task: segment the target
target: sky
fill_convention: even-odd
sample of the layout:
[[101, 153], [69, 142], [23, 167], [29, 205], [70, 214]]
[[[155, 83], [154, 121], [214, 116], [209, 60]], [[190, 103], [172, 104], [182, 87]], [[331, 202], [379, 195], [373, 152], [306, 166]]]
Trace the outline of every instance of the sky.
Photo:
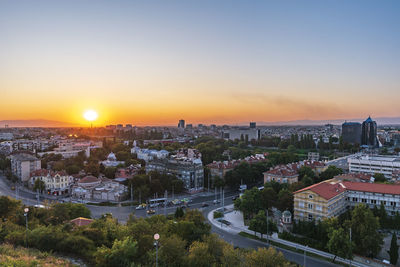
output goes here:
[[185, 119], [187, 123], [237, 124], [250, 121], [265, 122], [299, 120], [350, 119], [371, 116], [399, 117], [400, 107], [400, 1], [338, 0], [313, 1], [309, 0], [243, 1], [210, 0], [108, 1], [96, 0], [40, 1], [0, 0], [0, 120], [44, 119], [75, 123], [85, 123], [83, 116], [84, 110], [93, 109], [100, 115], [94, 124], [130, 123], [134, 125], [176, 125], [179, 119]]

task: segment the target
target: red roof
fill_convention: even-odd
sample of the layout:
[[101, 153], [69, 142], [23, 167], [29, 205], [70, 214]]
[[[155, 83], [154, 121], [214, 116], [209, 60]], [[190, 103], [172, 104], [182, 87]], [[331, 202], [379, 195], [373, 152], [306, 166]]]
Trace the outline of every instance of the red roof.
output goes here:
[[344, 181], [343, 183], [348, 190], [357, 191], [369, 192], [376, 193], [389, 194], [400, 195], [400, 185], [384, 184], [371, 183], [353, 182]]
[[317, 194], [323, 198], [327, 200], [329, 200], [334, 197], [340, 194], [346, 190], [346, 188], [339, 183], [331, 183], [324, 181], [319, 183], [318, 183], [294, 192], [294, 194], [309, 190]]
[[88, 225], [94, 221], [91, 219], [80, 217], [77, 218], [70, 221], [70, 222], [76, 225], [77, 226], [83, 226]]
[[97, 178], [93, 176], [89, 175], [90, 176], [87, 176], [79, 180], [79, 183], [90, 183], [99, 182], [101, 181]]
[[277, 168], [273, 169], [264, 173], [271, 175], [282, 176], [286, 177], [289, 176], [298, 176], [298, 175], [297, 171], [291, 169], [285, 168]]

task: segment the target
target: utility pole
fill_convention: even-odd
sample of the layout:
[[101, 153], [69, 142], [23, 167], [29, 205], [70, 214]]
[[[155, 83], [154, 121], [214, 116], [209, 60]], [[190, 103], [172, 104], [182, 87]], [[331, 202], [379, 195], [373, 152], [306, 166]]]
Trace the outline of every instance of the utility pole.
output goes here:
[[133, 187], [131, 182], [131, 189], [130, 187], [131, 191], [131, 206], [133, 206]]
[[211, 176], [209, 171], [208, 173], [208, 192], [209, 194], [210, 184], [210, 176]]
[[266, 211], [267, 228], [267, 244], [269, 244], [269, 227], [268, 212], [268, 208]]
[[350, 226], [349, 232], [350, 236], [349, 234], [350, 242], [350, 267], [352, 266], [352, 258], [351, 260], [352, 256], [352, 244], [351, 246], [352, 242], [352, 229]]
[[37, 205], [41, 204], [40, 203], [39, 189], [37, 189]]
[[167, 216], [167, 210], [166, 209], [167, 205], [167, 201], [168, 195], [167, 190], [165, 190], [165, 194], [164, 209], [164, 216]]

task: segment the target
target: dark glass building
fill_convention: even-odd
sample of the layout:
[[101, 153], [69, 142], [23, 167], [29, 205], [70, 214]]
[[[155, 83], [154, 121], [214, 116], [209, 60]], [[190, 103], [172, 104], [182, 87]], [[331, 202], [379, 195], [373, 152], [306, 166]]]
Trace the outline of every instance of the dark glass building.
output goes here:
[[362, 127], [362, 132], [361, 139], [362, 145], [366, 145], [370, 147], [377, 147], [378, 144], [377, 139], [377, 125], [375, 121], [373, 121], [369, 116], [368, 119], [363, 122]]
[[342, 124], [342, 136], [343, 142], [351, 144], [357, 144], [361, 145], [361, 133], [362, 135], [361, 127], [361, 123], [355, 122], [346, 122]]

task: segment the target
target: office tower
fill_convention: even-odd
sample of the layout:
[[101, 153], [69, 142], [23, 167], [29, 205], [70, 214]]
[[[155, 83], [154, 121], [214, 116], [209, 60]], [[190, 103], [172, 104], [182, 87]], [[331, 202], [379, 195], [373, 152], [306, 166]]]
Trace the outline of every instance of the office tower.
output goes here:
[[361, 124], [357, 122], [346, 122], [342, 124], [342, 136], [343, 142], [353, 144], [357, 144], [361, 145]]
[[373, 121], [369, 116], [368, 119], [363, 122], [362, 126], [362, 130], [361, 141], [362, 145], [366, 145], [372, 147], [377, 147], [377, 125], [375, 121]]

